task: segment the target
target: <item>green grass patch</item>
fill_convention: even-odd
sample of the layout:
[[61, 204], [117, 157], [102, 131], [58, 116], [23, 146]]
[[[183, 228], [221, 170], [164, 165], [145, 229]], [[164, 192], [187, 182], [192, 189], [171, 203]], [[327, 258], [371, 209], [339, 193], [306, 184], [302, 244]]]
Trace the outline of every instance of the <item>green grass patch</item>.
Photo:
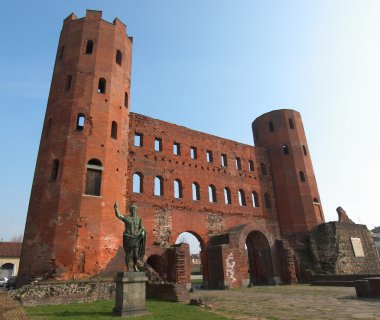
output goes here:
[[[89, 319], [94, 320], [98, 319], [105, 320], [116, 320], [112, 315], [112, 310], [114, 306], [114, 300], [107, 300], [109, 301], [104, 301], [88, 303], [61, 305], [49, 305], [34, 307], [30, 307], [26, 308], [28, 316], [33, 320], [61, 320], [65, 318], [82, 320]], [[147, 308], [150, 314], [145, 316], [133, 317], [133, 319], [144, 320], [158, 320], [162, 319], [167, 320], [190, 320], [194, 319], [211, 320], [226, 320], [227, 318], [218, 315], [208, 310], [195, 306], [178, 303], [168, 302], [157, 300], [147, 300]]]
[[191, 279], [191, 283], [193, 284], [197, 284], [202, 285], [203, 283], [203, 279]]

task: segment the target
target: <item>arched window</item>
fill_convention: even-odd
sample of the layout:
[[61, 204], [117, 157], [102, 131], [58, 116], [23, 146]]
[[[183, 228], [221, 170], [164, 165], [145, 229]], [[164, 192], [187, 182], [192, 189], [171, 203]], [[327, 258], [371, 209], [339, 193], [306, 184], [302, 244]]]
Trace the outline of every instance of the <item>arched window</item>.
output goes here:
[[84, 129], [84, 126], [85, 118], [83, 113], [79, 113], [77, 116], [76, 125], [76, 130], [80, 131]]
[[182, 184], [181, 180], [177, 179], [175, 180], [174, 181], [174, 198], [181, 199], [179, 198], [183, 198], [182, 191]]
[[254, 171], [254, 164], [253, 160], [249, 160], [249, 171]]
[[257, 193], [258, 192], [253, 191], [252, 194], [252, 203], [253, 207], [257, 207], [261, 206], [259, 204], [259, 197]]
[[289, 153], [289, 148], [287, 144], [284, 144], [282, 148], [283, 148], [283, 153], [286, 155], [290, 154]]
[[270, 132], [273, 132], [274, 130], [274, 126], [272, 121], [270, 121], [269, 124], [269, 128]]
[[156, 176], [154, 180], [154, 195], [157, 196], [163, 196], [164, 192], [163, 191], [163, 178], [160, 176]]
[[301, 171], [299, 171], [299, 174], [301, 182], [305, 182], [306, 180], [306, 178], [304, 173], [301, 169]]
[[230, 204], [232, 203], [231, 198], [231, 192], [229, 188], [227, 186], [224, 190], [225, 205], [226, 204]]
[[119, 65], [123, 64], [122, 63], [122, 54], [120, 50], [117, 50], [116, 53], [116, 63]]
[[106, 88], [106, 80], [104, 78], [100, 78], [98, 84], [98, 88], [97, 92], [103, 94], [105, 94]]
[[212, 202], [213, 203], [217, 201], [216, 194], [216, 189], [214, 185], [209, 185], [208, 189], [209, 195], [209, 202]]
[[87, 195], [100, 196], [101, 186], [101, 178], [103, 169], [102, 164], [98, 159], [91, 159], [87, 164], [86, 186], [85, 193]]
[[72, 79], [72, 75], [68, 75], [66, 81], [65, 90], [68, 91], [70, 90], [71, 86]]
[[117, 139], [117, 135], [118, 127], [117, 123], [114, 121], [112, 121], [111, 130], [111, 138], [116, 139]]
[[143, 177], [142, 173], [138, 172], [135, 172], [133, 176], [133, 192], [136, 193], [143, 193]]
[[91, 55], [93, 51], [93, 40], [88, 40], [86, 44], [86, 49], [85, 54]]
[[192, 197], [194, 201], [196, 201], [200, 200], [200, 187], [198, 183], [196, 182], [195, 181], [192, 185]]
[[294, 126], [293, 119], [289, 118], [288, 121], [289, 121], [289, 125], [290, 129], [294, 129]]
[[238, 192], [239, 204], [241, 206], [246, 206], [246, 201], [245, 194], [244, 190], [240, 189]]
[[264, 194], [265, 206], [268, 210], [269, 209], [271, 208], [271, 199], [269, 194], [267, 193]]
[[307, 156], [307, 150], [305, 145], [302, 146], [304, 155]]
[[57, 178], [59, 166], [59, 161], [60, 160], [57, 159], [53, 160], [51, 174], [50, 179], [51, 181], [55, 181]]
[[316, 198], [314, 198], [313, 201], [314, 204], [318, 204], [319, 206], [319, 200]]
[[128, 108], [128, 94], [129, 93], [125, 92], [124, 101], [124, 107]]
[[59, 61], [61, 61], [63, 57], [64, 53], [64, 45], [62, 45], [60, 49], [59, 56]]
[[45, 129], [45, 137], [48, 137], [50, 133], [51, 128], [51, 124], [52, 120], [53, 119], [49, 118], [46, 124]]

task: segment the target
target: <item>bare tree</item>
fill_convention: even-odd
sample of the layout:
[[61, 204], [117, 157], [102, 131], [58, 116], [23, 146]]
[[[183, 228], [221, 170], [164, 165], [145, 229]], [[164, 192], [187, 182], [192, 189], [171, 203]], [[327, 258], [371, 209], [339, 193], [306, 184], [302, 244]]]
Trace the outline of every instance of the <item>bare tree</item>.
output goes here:
[[10, 240], [10, 242], [22, 242], [23, 240], [23, 235], [21, 234], [17, 236], [13, 236]]

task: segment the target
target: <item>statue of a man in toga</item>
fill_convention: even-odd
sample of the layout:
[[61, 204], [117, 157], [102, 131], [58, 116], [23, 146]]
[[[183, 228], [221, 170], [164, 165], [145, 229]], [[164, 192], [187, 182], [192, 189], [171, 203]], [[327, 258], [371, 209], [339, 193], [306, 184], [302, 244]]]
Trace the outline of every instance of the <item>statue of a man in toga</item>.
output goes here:
[[117, 202], [115, 202], [114, 207], [116, 217], [123, 221], [125, 225], [125, 230], [123, 234], [123, 246], [125, 253], [125, 262], [127, 267], [127, 271], [129, 271], [129, 265], [131, 252], [133, 259], [133, 271], [138, 272], [137, 263], [138, 260], [143, 258], [145, 254], [146, 231], [143, 225], [142, 220], [137, 214], [137, 207], [135, 204], [131, 204], [130, 209], [130, 215], [121, 215], [119, 211]]

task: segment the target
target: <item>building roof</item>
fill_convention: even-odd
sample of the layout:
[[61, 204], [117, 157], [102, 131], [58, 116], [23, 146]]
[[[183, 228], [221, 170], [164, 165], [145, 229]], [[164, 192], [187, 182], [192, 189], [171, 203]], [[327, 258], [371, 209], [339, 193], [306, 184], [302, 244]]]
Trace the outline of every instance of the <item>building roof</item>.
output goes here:
[[21, 242], [0, 242], [0, 257], [20, 257], [22, 244]]
[[370, 230], [374, 233], [380, 233], [380, 226], [379, 226], [377, 227], [376, 227], [372, 230]]

